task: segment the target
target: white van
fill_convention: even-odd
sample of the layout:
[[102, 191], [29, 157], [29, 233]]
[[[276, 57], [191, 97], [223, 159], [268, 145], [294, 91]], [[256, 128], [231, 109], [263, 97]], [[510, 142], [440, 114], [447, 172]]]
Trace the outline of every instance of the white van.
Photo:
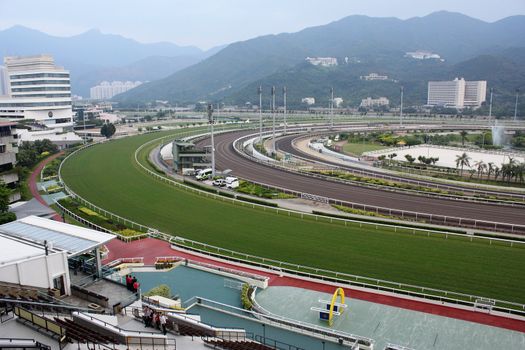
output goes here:
[[234, 177], [226, 177], [225, 181], [226, 183], [226, 188], [234, 189], [238, 187], [239, 187], [239, 182], [238, 178]]
[[210, 178], [212, 176], [212, 172], [213, 172], [211, 168], [207, 168], [199, 171], [198, 172], [196, 176], [196, 179], [200, 181], [206, 180]]
[[196, 174], [196, 170], [193, 168], [182, 168], [182, 175], [185, 176], [192, 176]]

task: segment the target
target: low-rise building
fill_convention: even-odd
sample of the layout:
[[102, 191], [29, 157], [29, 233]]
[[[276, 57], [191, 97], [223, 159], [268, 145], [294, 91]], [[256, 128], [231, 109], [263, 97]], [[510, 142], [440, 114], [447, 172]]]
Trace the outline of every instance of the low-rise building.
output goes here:
[[369, 81], [382, 80], [389, 80], [389, 77], [386, 75], [380, 75], [376, 73], [371, 73], [368, 75], [364, 76], [360, 76], [360, 79], [363, 80]]
[[315, 103], [315, 98], [313, 97], [304, 97], [306, 98], [302, 98], [301, 102], [306, 104], [309, 105], [314, 105]]
[[[0, 122], [0, 180], [10, 188], [15, 189], [19, 180], [17, 171], [14, 169], [16, 164], [16, 155], [18, 151], [18, 146], [17, 142], [18, 136], [15, 129], [16, 123], [10, 122]], [[20, 199], [20, 192], [16, 190], [10, 195], [10, 203], [14, 202]]]
[[418, 50], [416, 51], [410, 52], [406, 52], [405, 56], [408, 57], [415, 59], [421, 60], [436, 59], [440, 60], [441, 58], [439, 54], [428, 51], [422, 50]]
[[313, 65], [318, 66], [318, 65], [326, 67], [334, 66], [338, 66], [338, 62], [336, 58], [332, 57], [306, 57], [306, 61]]
[[360, 107], [367, 108], [371, 108], [384, 106], [388, 106], [389, 104], [389, 99], [385, 97], [380, 97], [376, 99], [369, 97], [365, 98], [367, 99], [362, 99], [360, 106]]

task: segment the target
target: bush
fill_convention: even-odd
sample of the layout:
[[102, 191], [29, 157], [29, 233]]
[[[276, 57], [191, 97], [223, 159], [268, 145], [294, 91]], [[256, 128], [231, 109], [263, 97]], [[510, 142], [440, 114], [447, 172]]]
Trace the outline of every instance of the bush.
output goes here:
[[240, 200], [253, 203], [267, 206], [272, 207], [278, 207], [278, 204], [276, 203], [267, 202], [265, 201], [252, 198], [251, 197], [237, 196], [237, 199]]
[[0, 224], [8, 223], [9, 222], [14, 221], [18, 218], [16, 218], [16, 214], [11, 212], [8, 212], [4, 213], [0, 213]]
[[251, 303], [250, 295], [253, 289], [252, 288], [248, 283], [244, 283], [242, 287], [241, 292], [241, 302], [244, 309], [251, 310], [253, 306], [252, 301]]
[[164, 297], [169, 298], [171, 298], [171, 291], [168, 285], [163, 284], [158, 286], [157, 286], [148, 291], [149, 292], [144, 293], [144, 296], [153, 296], [155, 295]]

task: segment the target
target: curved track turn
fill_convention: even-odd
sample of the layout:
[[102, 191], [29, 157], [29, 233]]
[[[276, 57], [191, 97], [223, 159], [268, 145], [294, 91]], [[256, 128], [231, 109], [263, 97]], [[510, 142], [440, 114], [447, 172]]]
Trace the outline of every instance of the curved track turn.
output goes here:
[[[265, 166], [240, 156], [233, 148], [233, 142], [240, 137], [253, 133], [253, 131], [246, 131], [215, 135], [216, 163], [218, 169], [231, 169], [235, 175], [246, 179], [292, 190], [340, 200], [387, 208], [437, 215], [521, 225], [525, 224], [525, 210], [512, 207], [501, 207], [484, 204], [433, 198], [424, 198], [411, 195], [330, 182]], [[202, 145], [210, 144], [209, 138], [198, 142]]]

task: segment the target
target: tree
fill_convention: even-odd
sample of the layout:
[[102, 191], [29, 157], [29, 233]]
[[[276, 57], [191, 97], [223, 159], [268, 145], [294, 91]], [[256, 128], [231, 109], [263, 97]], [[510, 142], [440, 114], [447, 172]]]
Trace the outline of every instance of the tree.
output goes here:
[[480, 160], [475, 163], [474, 164], [475, 168], [476, 167], [478, 175], [478, 178], [481, 178], [481, 174], [483, 173], [487, 166], [482, 160]]
[[460, 133], [462, 144], [463, 147], [465, 142], [465, 141], [468, 134], [468, 132], [464, 130], [463, 129]]
[[2, 182], [0, 182], [0, 214], [3, 214], [8, 212], [9, 208], [10, 196], [12, 191]]
[[410, 154], [406, 154], [405, 157], [407, 161], [411, 164], [413, 164], [416, 159], [412, 156]]
[[456, 158], [456, 168], [461, 167], [460, 176], [464, 175], [463, 174], [463, 170], [464, 166], [469, 166], [470, 168], [470, 161], [471, 159], [466, 152], [461, 155], [457, 155]]
[[104, 124], [101, 128], [100, 133], [107, 138], [109, 138], [115, 134], [116, 130], [115, 126], [111, 123], [107, 123], [109, 124]]
[[489, 179], [491, 175], [491, 173], [495, 170], [495, 166], [493, 162], [489, 162], [488, 164], [487, 173]]
[[397, 156], [397, 155], [396, 153], [392, 153], [388, 155], [389, 160], [390, 158], [390, 163], [393, 161], [391, 160]]

